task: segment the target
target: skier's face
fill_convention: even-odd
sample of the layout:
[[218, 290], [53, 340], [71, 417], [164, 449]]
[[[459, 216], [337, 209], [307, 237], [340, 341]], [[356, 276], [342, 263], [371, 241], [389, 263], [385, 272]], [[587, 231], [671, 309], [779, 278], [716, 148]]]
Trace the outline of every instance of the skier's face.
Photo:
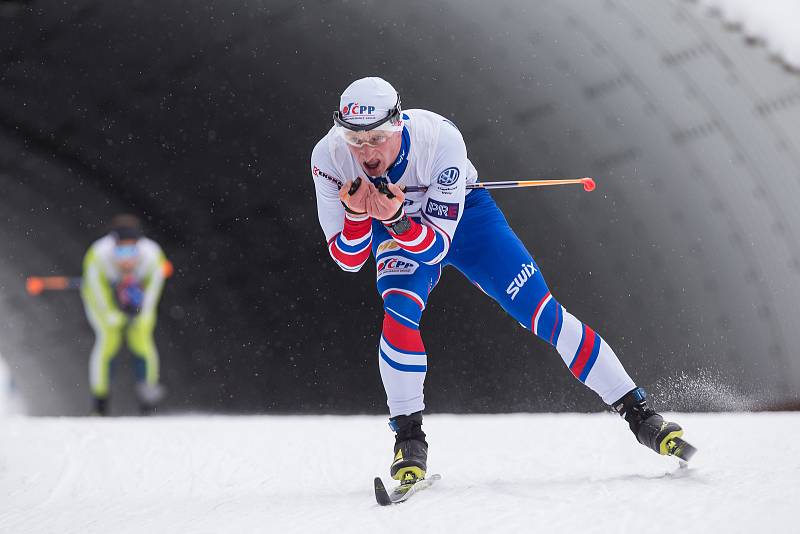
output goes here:
[[126, 273], [134, 270], [139, 258], [139, 254], [137, 244], [137, 240], [133, 239], [117, 240], [113, 253], [115, 262], [117, 266], [121, 271]]
[[348, 144], [348, 149], [364, 170], [370, 176], [376, 177], [384, 175], [397, 158], [400, 150], [402, 139], [402, 135], [399, 131], [390, 133], [386, 141], [376, 146], [372, 146], [365, 144], [359, 147]]

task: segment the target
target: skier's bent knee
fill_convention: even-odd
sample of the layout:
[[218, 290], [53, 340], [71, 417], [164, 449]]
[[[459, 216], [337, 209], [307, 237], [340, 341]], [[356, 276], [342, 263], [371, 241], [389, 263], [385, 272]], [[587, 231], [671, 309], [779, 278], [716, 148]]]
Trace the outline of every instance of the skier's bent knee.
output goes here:
[[423, 309], [421, 299], [416, 295], [410, 292], [402, 290], [389, 290], [384, 296], [384, 308], [386, 316], [391, 318], [403, 325], [415, 329], [419, 329], [419, 325]]

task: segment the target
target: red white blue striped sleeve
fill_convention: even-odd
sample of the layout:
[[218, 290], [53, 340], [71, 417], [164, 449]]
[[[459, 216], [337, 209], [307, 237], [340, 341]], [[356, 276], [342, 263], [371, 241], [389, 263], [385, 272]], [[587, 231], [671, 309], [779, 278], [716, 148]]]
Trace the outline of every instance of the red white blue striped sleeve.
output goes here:
[[[434, 265], [442, 261], [449, 250], [451, 239], [447, 233], [432, 222], [426, 219], [424, 223], [419, 223], [409, 217], [410, 228], [401, 234], [391, 234], [393, 238], [402, 249], [414, 255], [415, 259], [427, 264]], [[402, 215], [396, 219], [383, 222], [388, 226], [402, 217]]]
[[358, 272], [369, 257], [371, 251], [372, 233], [371, 225], [373, 220], [367, 215], [358, 215], [345, 212], [344, 225], [342, 231], [334, 235], [328, 242], [328, 249], [331, 256], [342, 269], [349, 272]]
[[339, 198], [339, 191], [344, 182], [332, 161], [328, 144], [328, 135], [318, 142], [312, 153], [311, 164], [311, 173], [314, 181], [319, 221], [327, 240], [328, 251], [336, 263], [345, 271], [357, 272], [370, 256], [372, 235], [371, 226], [373, 220], [366, 215], [351, 214], [346, 212]]

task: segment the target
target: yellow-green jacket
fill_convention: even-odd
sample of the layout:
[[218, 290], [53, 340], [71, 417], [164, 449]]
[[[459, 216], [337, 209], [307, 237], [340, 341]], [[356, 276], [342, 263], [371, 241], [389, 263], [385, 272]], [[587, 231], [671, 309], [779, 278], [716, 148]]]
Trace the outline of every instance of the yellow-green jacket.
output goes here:
[[[122, 313], [114, 298], [114, 286], [121, 281], [123, 275], [113, 261], [113, 251], [115, 244], [113, 237], [105, 236], [91, 245], [83, 260], [83, 277], [81, 287], [81, 294], [88, 312], [96, 322], [103, 326], [116, 326], [118, 315]], [[133, 274], [144, 290], [144, 298], [140, 315], [142, 319], [155, 318], [156, 309], [164, 285], [166, 258], [160, 246], [155, 242], [147, 238], [141, 238], [137, 244], [139, 251], [139, 260]]]

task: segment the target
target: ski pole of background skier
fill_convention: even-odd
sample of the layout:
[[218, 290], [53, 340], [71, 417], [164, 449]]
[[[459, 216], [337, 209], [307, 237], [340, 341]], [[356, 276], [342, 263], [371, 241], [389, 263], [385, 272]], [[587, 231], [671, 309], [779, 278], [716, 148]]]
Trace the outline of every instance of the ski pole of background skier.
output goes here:
[[[76, 290], [81, 288], [82, 277], [78, 276], [58, 276], [31, 276], [26, 279], [26, 290], [30, 295], [35, 296], [39, 295], [46, 291]], [[167, 261], [164, 264], [164, 274], [167, 279], [173, 274], [174, 268], [171, 262]]]

